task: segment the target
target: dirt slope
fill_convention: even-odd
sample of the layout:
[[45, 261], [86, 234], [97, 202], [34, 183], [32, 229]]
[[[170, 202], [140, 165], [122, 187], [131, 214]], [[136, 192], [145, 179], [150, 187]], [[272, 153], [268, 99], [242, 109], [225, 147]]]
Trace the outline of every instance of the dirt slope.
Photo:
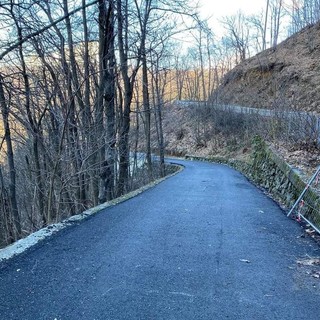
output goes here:
[[308, 27], [287, 39], [275, 48], [264, 51], [240, 64], [225, 75], [221, 85], [213, 96], [217, 101], [228, 104], [235, 104], [253, 107], [270, 108], [287, 108], [314, 112], [320, 114], [320, 65], [319, 61], [320, 55], [320, 25], [319, 23], [311, 27]]

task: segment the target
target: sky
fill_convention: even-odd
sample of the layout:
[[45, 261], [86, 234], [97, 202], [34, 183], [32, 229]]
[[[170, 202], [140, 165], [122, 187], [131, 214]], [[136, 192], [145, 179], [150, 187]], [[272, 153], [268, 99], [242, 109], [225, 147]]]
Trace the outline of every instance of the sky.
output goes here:
[[200, 5], [202, 8], [201, 13], [205, 15], [209, 15], [211, 14], [216, 17], [220, 17], [233, 14], [240, 10], [247, 14], [258, 13], [263, 8], [265, 8], [266, 4], [266, 0], [200, 0]]
[[246, 15], [248, 15], [256, 13], [256, 14], [260, 13], [262, 9], [265, 9], [266, 4], [267, 0], [199, 0], [200, 6], [200, 13], [203, 18], [210, 18], [209, 23], [210, 27], [215, 31], [213, 32], [217, 35], [223, 32], [220, 22], [219, 21], [222, 17], [230, 15], [235, 14], [240, 10]]

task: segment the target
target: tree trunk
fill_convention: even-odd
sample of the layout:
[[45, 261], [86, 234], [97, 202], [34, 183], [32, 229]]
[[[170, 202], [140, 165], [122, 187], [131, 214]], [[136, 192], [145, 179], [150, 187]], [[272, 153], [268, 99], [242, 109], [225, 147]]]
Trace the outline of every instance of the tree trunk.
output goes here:
[[[44, 224], [46, 224], [45, 213], [45, 209], [43, 191], [44, 191], [42, 175], [40, 158], [39, 151], [39, 139], [40, 131], [37, 122], [31, 111], [31, 105], [30, 96], [31, 94], [29, 78], [27, 71], [22, 45], [19, 45], [19, 55], [21, 60], [22, 74], [24, 82], [25, 102], [25, 107], [30, 128], [32, 140], [33, 148], [33, 157], [35, 165], [35, 170], [36, 190], [40, 216], [44, 219]], [[22, 30], [17, 20], [15, 19], [19, 41], [23, 40], [22, 39]]]
[[[78, 127], [76, 123], [76, 110], [76, 106], [73, 96], [72, 98], [74, 107], [71, 111], [71, 121], [70, 134], [71, 136], [75, 170], [76, 170], [78, 183], [77, 198], [80, 202], [81, 205], [85, 204], [86, 195], [85, 190], [85, 181], [84, 174], [82, 168], [82, 162], [80, 150], [79, 139]], [[64, 13], [66, 17], [65, 22], [66, 22], [67, 36], [68, 42], [69, 56], [71, 68], [70, 77], [71, 75], [71, 83], [73, 86], [73, 92], [71, 94], [76, 96], [78, 104], [82, 113], [87, 112], [85, 104], [84, 104], [80, 88], [77, 70], [77, 64], [74, 49], [74, 44], [73, 40], [71, 23], [70, 18], [70, 14], [68, 8], [68, 4], [67, 0], [63, 0], [63, 5]], [[83, 208], [78, 206], [77, 210], [81, 210]]]
[[[99, 157], [100, 165], [99, 198], [99, 202], [102, 203], [113, 198], [114, 194], [115, 166], [115, 146], [116, 142], [115, 121], [115, 65], [114, 42], [114, 5], [113, 1], [109, 1], [107, 8], [104, 1], [100, 0], [99, 3], [99, 70], [100, 76], [96, 108], [97, 136], [99, 140], [103, 141], [103, 146], [100, 147]], [[106, 121], [106, 130], [104, 123]]]
[[15, 168], [13, 148], [12, 144], [11, 133], [9, 122], [9, 109], [6, 101], [3, 84], [3, 78], [0, 73], [0, 105], [3, 121], [3, 126], [5, 133], [4, 137], [6, 142], [7, 150], [7, 157], [9, 169], [9, 178], [10, 176], [9, 191], [10, 199], [12, 210], [15, 232], [14, 234], [15, 240], [21, 236], [22, 232], [21, 224], [16, 194], [16, 172]]
[[146, 159], [148, 171], [149, 179], [153, 178], [152, 177], [152, 169], [151, 146], [151, 116], [150, 107], [149, 88], [148, 73], [146, 57], [145, 49], [145, 45], [143, 43], [142, 51], [143, 49], [142, 62], [142, 70], [143, 78], [142, 76], [143, 84], [143, 88], [142, 86], [143, 94], [144, 117], [145, 121], [144, 123], [145, 127], [146, 149]]
[[137, 66], [133, 70], [131, 76], [129, 76], [128, 57], [128, 41], [127, 37], [128, 31], [128, 8], [126, 2], [123, 9], [121, 0], [117, 0], [117, 11], [118, 33], [118, 39], [120, 63], [120, 69], [123, 81], [124, 95], [123, 109], [119, 140], [119, 166], [118, 195], [124, 194], [127, 190], [129, 171], [129, 142], [130, 120], [130, 109], [133, 93], [133, 86], [139, 66], [141, 56], [138, 56]]

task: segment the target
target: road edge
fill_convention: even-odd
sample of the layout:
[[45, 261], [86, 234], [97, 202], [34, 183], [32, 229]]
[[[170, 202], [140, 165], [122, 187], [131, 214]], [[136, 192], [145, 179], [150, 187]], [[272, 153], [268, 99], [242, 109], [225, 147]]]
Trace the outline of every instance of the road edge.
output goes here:
[[0, 249], [0, 262], [11, 259], [11, 258], [20, 254], [35, 245], [39, 242], [47, 238], [61, 230], [67, 227], [72, 225], [76, 222], [82, 221], [92, 216], [105, 209], [126, 201], [154, 187], [160, 183], [184, 170], [184, 166], [173, 162], [168, 163], [178, 168], [178, 170], [162, 178], [156, 180], [140, 188], [130, 192], [122, 196], [94, 207], [86, 210], [79, 214], [70, 217], [58, 223], [52, 224], [37, 231], [23, 238], [4, 248]]

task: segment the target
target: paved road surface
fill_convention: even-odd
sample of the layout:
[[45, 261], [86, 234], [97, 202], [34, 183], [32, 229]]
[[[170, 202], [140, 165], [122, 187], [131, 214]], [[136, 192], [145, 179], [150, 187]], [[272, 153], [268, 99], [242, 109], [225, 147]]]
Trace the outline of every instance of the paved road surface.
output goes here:
[[294, 221], [287, 219], [277, 205], [249, 182], [239, 173], [225, 166], [198, 162], [183, 162], [186, 167], [184, 171], [146, 192], [130, 200], [106, 210], [84, 222], [65, 229], [19, 256], [0, 264], [0, 319], [10, 320], [39, 319], [91, 320], [120, 319], [182, 319], [244, 319], [249, 320], [272, 319], [302, 319], [315, 320], [320, 318], [320, 295], [319, 280], [307, 275], [307, 269], [296, 264], [297, 258], [320, 255], [319, 249], [312, 241], [299, 237], [301, 233], [300, 227]]

